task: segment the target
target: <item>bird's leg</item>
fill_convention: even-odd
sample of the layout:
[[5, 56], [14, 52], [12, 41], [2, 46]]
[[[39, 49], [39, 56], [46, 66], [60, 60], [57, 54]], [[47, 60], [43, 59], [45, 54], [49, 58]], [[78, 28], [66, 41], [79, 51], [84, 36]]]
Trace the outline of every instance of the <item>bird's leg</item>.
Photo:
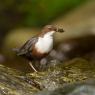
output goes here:
[[37, 72], [37, 71], [34, 66], [33, 66], [31, 61], [29, 61], [29, 64], [32, 69], [36, 72]]
[[40, 70], [42, 71], [46, 69], [47, 61], [47, 60], [48, 59], [44, 58], [40, 60]]

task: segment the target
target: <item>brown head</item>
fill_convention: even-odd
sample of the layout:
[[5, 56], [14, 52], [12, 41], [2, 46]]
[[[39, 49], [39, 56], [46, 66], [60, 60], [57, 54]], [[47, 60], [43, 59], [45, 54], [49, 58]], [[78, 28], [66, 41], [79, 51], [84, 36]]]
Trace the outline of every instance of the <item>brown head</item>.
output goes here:
[[63, 28], [58, 28], [52, 25], [45, 25], [47, 26], [43, 27], [41, 35], [43, 36], [44, 34], [52, 31], [59, 32], [64, 32]]

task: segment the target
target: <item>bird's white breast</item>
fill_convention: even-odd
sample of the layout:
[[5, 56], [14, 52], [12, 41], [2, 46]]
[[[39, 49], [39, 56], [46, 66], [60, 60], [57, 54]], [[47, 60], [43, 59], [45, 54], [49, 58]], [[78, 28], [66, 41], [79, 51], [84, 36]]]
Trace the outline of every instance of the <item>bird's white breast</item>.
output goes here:
[[38, 41], [35, 45], [36, 48], [38, 52], [43, 53], [47, 53], [51, 51], [53, 47], [53, 35], [52, 37], [53, 32], [47, 34], [43, 37], [39, 37], [38, 40]]

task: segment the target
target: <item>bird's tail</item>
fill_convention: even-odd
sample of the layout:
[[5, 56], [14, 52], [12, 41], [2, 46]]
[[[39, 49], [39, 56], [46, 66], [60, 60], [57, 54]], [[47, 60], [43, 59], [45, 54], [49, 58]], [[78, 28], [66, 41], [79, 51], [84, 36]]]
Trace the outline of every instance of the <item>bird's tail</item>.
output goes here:
[[17, 53], [19, 52], [19, 49], [18, 48], [14, 48], [11, 50]]
[[13, 51], [17, 53], [18, 56], [22, 56], [22, 55], [26, 54], [26, 51], [22, 49], [23, 50], [17, 49], [19, 48], [14, 48]]
[[19, 49], [17, 48], [13, 48], [12, 51], [16, 52], [17, 56], [19, 52]]

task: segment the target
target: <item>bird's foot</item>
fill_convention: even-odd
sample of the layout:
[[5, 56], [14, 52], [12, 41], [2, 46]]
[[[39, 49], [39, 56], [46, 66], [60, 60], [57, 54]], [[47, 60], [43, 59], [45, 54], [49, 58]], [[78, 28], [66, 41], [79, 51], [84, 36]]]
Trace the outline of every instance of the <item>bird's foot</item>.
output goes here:
[[30, 67], [35, 71], [33, 72], [38, 72], [32, 64], [32, 62], [29, 62]]

